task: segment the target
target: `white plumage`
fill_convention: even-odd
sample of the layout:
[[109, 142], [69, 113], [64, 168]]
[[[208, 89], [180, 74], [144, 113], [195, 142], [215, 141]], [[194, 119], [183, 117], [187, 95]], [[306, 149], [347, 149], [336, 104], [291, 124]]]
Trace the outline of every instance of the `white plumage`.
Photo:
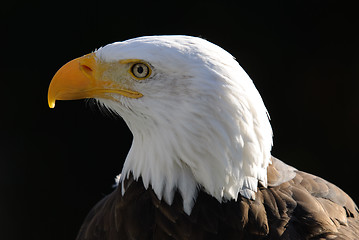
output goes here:
[[153, 36], [133, 39], [108, 45], [92, 53], [73, 60], [64, 65], [54, 76], [49, 86], [48, 97], [49, 106], [53, 109], [56, 100], [65, 100], [93, 98], [123, 117], [133, 134], [133, 143], [121, 173], [116, 179], [118, 187], [103, 199], [90, 211], [79, 232], [77, 240], [104, 239], [283, 239], [357, 239], [359, 235], [359, 218], [357, 206], [348, 195], [336, 186], [318, 177], [298, 170], [271, 156], [272, 132], [265, 106], [252, 81], [231, 55], [219, 47], [199, 38], [184, 36]]
[[267, 186], [267, 167], [270, 162], [272, 141], [272, 131], [264, 104], [251, 79], [230, 54], [221, 48], [201, 38], [185, 36], [151, 36], [137, 38], [111, 44], [97, 50], [95, 54], [99, 61], [109, 63], [127, 59], [139, 59], [149, 64], [152, 70], [151, 76], [145, 80], [132, 82], [130, 88], [141, 93], [143, 97], [136, 99], [127, 98], [120, 95], [112, 95], [117, 101], [100, 98], [99, 102], [121, 115], [128, 125], [133, 135], [133, 143], [122, 170], [121, 178], [127, 178], [131, 172], [138, 179], [141, 175], [145, 188], [151, 185], [158, 198], [171, 204], [176, 190], [182, 195], [185, 212], [190, 215], [199, 186], [219, 201], [237, 199], [238, 193], [247, 198], [254, 198], [258, 181]]

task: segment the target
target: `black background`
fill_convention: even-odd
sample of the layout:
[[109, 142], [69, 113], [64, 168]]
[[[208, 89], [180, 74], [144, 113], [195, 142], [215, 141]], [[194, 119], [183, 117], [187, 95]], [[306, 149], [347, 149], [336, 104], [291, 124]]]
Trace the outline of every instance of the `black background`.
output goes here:
[[103, 1], [74, 3], [62, 1], [28, 2], [11, 1], [1, 7], [0, 94], [0, 134], [2, 140], [0, 146], [0, 239], [74, 239], [83, 219], [92, 206], [110, 191], [116, 175], [120, 172], [132, 139], [131, 134], [122, 120], [105, 116], [87, 101], [58, 101], [54, 110], [47, 108], [47, 87], [54, 73], [67, 61], [88, 53], [99, 47], [109, 43], [143, 35], [178, 34], [200, 36], [219, 45], [234, 55], [254, 81], [263, 98], [271, 117], [274, 134], [273, 155], [298, 168], [323, 177], [339, 186], [359, 202], [359, 191], [355, 184], [357, 180], [359, 101], [359, 63], [358, 32], [359, 24], [356, 5], [347, 5], [342, 1], [229, 1], [187, 1], [145, 2], [128, 0], [112, 2]]

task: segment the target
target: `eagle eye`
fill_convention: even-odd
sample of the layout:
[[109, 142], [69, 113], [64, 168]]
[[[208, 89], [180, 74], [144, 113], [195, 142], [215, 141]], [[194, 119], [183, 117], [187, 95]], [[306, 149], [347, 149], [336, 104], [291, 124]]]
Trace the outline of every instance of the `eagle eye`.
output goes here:
[[146, 78], [150, 75], [150, 68], [144, 63], [134, 63], [131, 68], [131, 72], [136, 79], [142, 80]]

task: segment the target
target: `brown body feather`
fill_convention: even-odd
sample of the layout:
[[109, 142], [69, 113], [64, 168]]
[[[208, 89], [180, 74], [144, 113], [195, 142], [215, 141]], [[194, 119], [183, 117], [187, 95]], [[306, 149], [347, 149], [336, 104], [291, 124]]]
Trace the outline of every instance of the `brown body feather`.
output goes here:
[[79, 232], [77, 240], [88, 240], [167, 239], [237, 239], [359, 239], [359, 215], [356, 205], [348, 195], [334, 185], [318, 177], [297, 170], [284, 164], [279, 160], [272, 157], [272, 163], [268, 168], [268, 187], [259, 187], [254, 201], [241, 197], [236, 201], [230, 201], [221, 203], [203, 191], [199, 191], [195, 205], [190, 216], [183, 212], [181, 196], [177, 193], [171, 206], [158, 199], [151, 188], [145, 189], [140, 178], [137, 182], [131, 177], [125, 181], [124, 186], [126, 191], [123, 197], [121, 193], [121, 185], [114, 191], [97, 204], [88, 215]]

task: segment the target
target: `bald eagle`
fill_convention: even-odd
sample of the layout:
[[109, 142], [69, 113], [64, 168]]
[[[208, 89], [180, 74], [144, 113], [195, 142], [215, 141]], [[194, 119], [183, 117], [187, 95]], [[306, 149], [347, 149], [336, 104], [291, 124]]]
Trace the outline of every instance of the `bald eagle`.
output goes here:
[[120, 175], [116, 178], [117, 188], [103, 199], [90, 211], [79, 232], [77, 240], [104, 239], [108, 240], [123, 239], [359, 239], [359, 218], [358, 209], [352, 199], [339, 188], [323, 179], [296, 169], [271, 156], [272, 132], [267, 111], [261, 97], [250, 78], [230, 54], [218, 46], [200, 38], [187, 36], [147, 36], [110, 44], [84, 56], [68, 62], [54, 76], [48, 89], [48, 104], [53, 109], [56, 100], [94, 98], [102, 106], [120, 115], [127, 124], [133, 135], [133, 142]]

